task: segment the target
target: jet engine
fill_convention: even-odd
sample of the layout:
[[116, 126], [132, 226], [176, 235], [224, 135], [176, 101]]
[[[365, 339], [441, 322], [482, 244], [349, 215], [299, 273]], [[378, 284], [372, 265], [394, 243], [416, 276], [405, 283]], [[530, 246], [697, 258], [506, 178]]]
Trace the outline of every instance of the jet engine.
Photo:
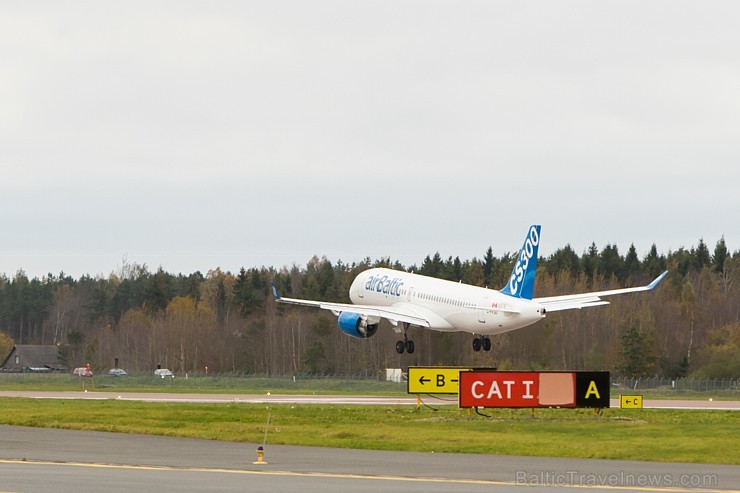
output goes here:
[[348, 312], [341, 312], [338, 318], [338, 326], [343, 333], [356, 338], [366, 339], [374, 335], [378, 328], [378, 323], [368, 323], [368, 318], [363, 318], [360, 314]]

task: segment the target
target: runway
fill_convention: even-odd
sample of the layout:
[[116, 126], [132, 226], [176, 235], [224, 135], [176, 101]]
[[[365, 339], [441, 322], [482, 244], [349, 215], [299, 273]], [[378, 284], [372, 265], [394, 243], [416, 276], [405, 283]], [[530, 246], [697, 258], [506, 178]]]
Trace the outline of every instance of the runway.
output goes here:
[[[80, 399], [95, 400], [108, 399], [131, 400], [150, 402], [189, 402], [212, 403], [229, 403], [236, 402], [266, 404], [309, 404], [354, 405], [416, 405], [417, 401], [416, 396], [401, 396], [397, 397], [356, 395], [347, 396], [339, 395], [297, 395], [275, 394], [218, 394], [170, 393], [98, 392], [99, 391], [81, 392], [33, 391], [0, 391], [0, 397], [13, 397], [63, 399]], [[740, 400], [730, 401], [704, 399], [700, 400], [672, 400], [645, 399], [643, 408], [650, 409], [740, 410]], [[457, 405], [457, 396], [444, 396], [442, 400], [422, 395], [422, 399], [439, 404]], [[619, 399], [611, 399], [611, 407], [619, 408]]]
[[323, 404], [346, 405], [416, 405], [416, 398], [404, 396], [398, 397], [355, 395], [350, 396], [334, 395], [313, 395], [263, 394], [209, 394], [187, 393], [101, 392], [93, 391], [87, 392], [7, 391], [0, 391], [0, 397], [18, 397], [48, 399], [72, 399], [95, 400], [111, 399], [148, 402], [187, 402], [210, 403], [235, 403], [233, 402], [264, 404]]
[[129, 492], [133, 490], [169, 493], [186, 491], [225, 492], [299, 491], [309, 493], [398, 491], [403, 492], [437, 492], [582, 491], [587, 488], [592, 491], [717, 492], [735, 491], [740, 482], [740, 466], [731, 466], [482, 455], [387, 452], [326, 448], [266, 446], [266, 465], [254, 465], [256, 445], [166, 437], [0, 426], [0, 491], [32, 493], [54, 490], [62, 493], [86, 491]]

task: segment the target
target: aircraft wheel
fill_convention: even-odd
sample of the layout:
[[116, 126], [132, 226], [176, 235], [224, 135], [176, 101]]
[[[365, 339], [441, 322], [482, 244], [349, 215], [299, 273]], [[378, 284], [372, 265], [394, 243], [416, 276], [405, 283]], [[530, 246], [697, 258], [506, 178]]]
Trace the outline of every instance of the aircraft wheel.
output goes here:
[[396, 352], [399, 354], [403, 354], [404, 350], [404, 341], [400, 341], [399, 339], [396, 344]]
[[486, 337], [482, 339], [482, 349], [485, 351], [490, 351], [492, 346], [492, 344], [490, 338]]
[[477, 352], [481, 350], [482, 344], [480, 339], [478, 338], [474, 338], [472, 344], [473, 350]]
[[407, 353], [411, 354], [413, 353], [415, 348], [414, 346], [414, 342], [412, 340], [408, 340], [406, 341], [405, 342], [405, 348], [407, 352]]

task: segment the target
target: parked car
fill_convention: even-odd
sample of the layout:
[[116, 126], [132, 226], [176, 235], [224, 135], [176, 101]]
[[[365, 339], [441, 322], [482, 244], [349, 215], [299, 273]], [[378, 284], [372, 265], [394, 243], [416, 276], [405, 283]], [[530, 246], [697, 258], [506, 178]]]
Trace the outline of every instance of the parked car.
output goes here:
[[126, 371], [122, 369], [119, 368], [109, 369], [108, 375], [111, 376], [120, 377], [124, 377], [128, 375]]
[[155, 377], [166, 378], [174, 378], [175, 376], [173, 372], [171, 370], [167, 369], [156, 369], [154, 373]]
[[79, 368], [75, 368], [73, 371], [73, 376], [84, 377], [92, 377], [93, 375], [91, 369], [85, 367], [81, 367]]

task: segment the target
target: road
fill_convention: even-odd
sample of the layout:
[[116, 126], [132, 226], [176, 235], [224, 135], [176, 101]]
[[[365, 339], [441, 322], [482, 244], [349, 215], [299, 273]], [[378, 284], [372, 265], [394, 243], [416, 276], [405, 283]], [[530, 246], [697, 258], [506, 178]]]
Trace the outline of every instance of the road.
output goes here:
[[161, 493], [246, 491], [255, 492], [296, 491], [313, 493], [398, 491], [403, 492], [489, 492], [534, 491], [582, 492], [585, 487], [592, 491], [709, 492], [740, 491], [740, 466], [731, 466], [482, 455], [387, 452], [326, 448], [266, 446], [266, 465], [254, 465], [256, 445], [166, 437], [0, 426], [0, 491], [23, 493], [101, 491], [109, 492], [156, 491]]

